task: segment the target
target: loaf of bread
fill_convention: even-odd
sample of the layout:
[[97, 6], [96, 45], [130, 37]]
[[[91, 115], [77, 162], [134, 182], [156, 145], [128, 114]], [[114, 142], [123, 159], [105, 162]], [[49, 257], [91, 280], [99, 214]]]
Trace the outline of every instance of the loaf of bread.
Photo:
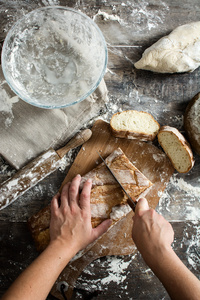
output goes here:
[[140, 139], [144, 141], [153, 140], [154, 140], [158, 132], [159, 132], [160, 126], [156, 120], [154, 119], [152, 115], [146, 112], [133, 110], [129, 110], [127, 111], [119, 112], [113, 115], [110, 122], [110, 125], [112, 133], [115, 137], [125, 138], [132, 139]]
[[200, 155], [200, 93], [198, 93], [189, 103], [186, 109], [186, 111], [184, 117], [184, 126], [187, 136], [188, 139], [192, 147], [196, 153]]
[[[82, 179], [81, 186], [89, 178], [91, 178], [93, 183], [91, 194], [91, 210], [92, 224], [94, 228], [99, 224], [105, 219], [109, 218], [112, 211], [112, 208], [121, 205], [125, 205], [127, 202], [127, 197], [122, 190], [112, 175], [107, 169], [103, 162], [101, 164], [91, 171], [85, 175]], [[110, 168], [124, 188], [133, 199], [137, 198], [142, 193], [153, 184], [132, 164], [120, 148], [118, 148], [110, 155], [106, 158], [106, 162]]]
[[[94, 169], [82, 177], [80, 188], [82, 188], [85, 181], [89, 178], [91, 178], [93, 183], [92, 187], [90, 200], [91, 204], [91, 222], [93, 228], [100, 224], [104, 220], [110, 217], [113, 219], [113, 223], [117, 221], [128, 213], [130, 209], [127, 203], [127, 197], [112, 175], [103, 163], [101, 163]], [[152, 184], [129, 160], [120, 148], [118, 148], [105, 159], [107, 163], [117, 178], [132, 198], [136, 199], [140, 196], [145, 196]], [[46, 207], [38, 213], [30, 218], [28, 222], [29, 227], [38, 251], [42, 251], [48, 245], [49, 241], [50, 207]]]
[[168, 126], [163, 126], [160, 130], [158, 134], [158, 140], [163, 149], [169, 158], [172, 164], [176, 170], [180, 173], [187, 173], [193, 167], [194, 163], [193, 154], [190, 146], [183, 135], [175, 128]]

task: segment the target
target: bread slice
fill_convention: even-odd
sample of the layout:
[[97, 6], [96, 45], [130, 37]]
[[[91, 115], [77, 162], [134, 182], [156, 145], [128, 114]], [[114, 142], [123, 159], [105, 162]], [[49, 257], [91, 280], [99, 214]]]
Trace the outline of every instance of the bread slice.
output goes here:
[[183, 135], [175, 128], [168, 126], [163, 126], [160, 130], [158, 134], [158, 140], [163, 149], [169, 158], [172, 164], [176, 170], [180, 173], [187, 173], [193, 167], [194, 163], [193, 154], [189, 144], [188, 143]]
[[[127, 214], [131, 210], [127, 203], [127, 197], [106, 167], [103, 162], [84, 176], [82, 178], [80, 187], [81, 189], [88, 178], [91, 178], [93, 183], [92, 187], [90, 200], [91, 204], [91, 222], [93, 228], [100, 224], [104, 220], [110, 217], [116, 222]], [[133, 199], [141, 196], [145, 196], [149, 189], [152, 185], [151, 181], [144, 176], [129, 160], [120, 148], [118, 148], [105, 159], [107, 163], [115, 175], [126, 190]], [[38, 251], [41, 251], [45, 249], [49, 242], [50, 207], [47, 207], [30, 218], [28, 222], [29, 227]]]
[[184, 126], [187, 136], [188, 139], [193, 149], [196, 153], [200, 155], [200, 93], [199, 93], [195, 95], [189, 103], [186, 109], [184, 117]]
[[125, 138], [132, 139], [139, 139], [144, 141], [153, 140], [154, 140], [158, 132], [159, 132], [160, 126], [156, 120], [154, 119], [152, 115], [146, 112], [133, 110], [126, 110], [128, 111], [119, 112], [113, 115], [110, 122], [110, 125], [112, 133], [115, 137]]

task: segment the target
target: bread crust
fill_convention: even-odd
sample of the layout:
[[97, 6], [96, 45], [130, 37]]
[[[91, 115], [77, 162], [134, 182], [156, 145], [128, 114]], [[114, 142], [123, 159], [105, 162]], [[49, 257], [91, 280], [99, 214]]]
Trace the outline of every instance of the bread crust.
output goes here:
[[166, 153], [170, 160], [174, 168], [180, 173], [186, 173], [190, 171], [194, 165], [194, 159], [192, 151], [190, 145], [185, 138], [179, 131], [179, 130], [173, 127], [172, 127], [165, 125], [166, 126], [162, 126], [159, 132], [157, 137], [158, 137], [159, 144], [161, 145], [164, 151], [165, 151], [161, 138], [161, 134], [164, 132], [167, 132], [173, 134], [178, 139], [181, 144], [181, 145], [187, 154], [190, 162], [190, 166], [183, 172], [179, 172], [181, 171], [179, 169], [178, 171], [172, 157], [166, 152]]
[[[184, 116], [184, 128], [186, 132], [187, 137], [192, 147], [197, 154], [200, 155], [200, 92], [192, 98], [187, 107]], [[199, 116], [199, 117], [195, 117], [197, 116]], [[194, 115], [195, 112], [195, 116]]]
[[135, 112], [135, 110], [125, 110], [127, 111], [119, 112], [115, 113], [112, 117], [110, 121], [110, 128], [113, 135], [113, 136], [121, 138], [134, 139], [138, 139], [144, 141], [153, 141], [157, 135], [159, 131], [160, 127], [160, 124], [154, 119], [152, 115], [146, 112], [142, 111], [136, 111], [139, 113], [148, 114], [146, 115], [150, 116], [153, 121], [154, 121], [158, 128], [153, 134], [148, 134], [144, 132], [137, 132], [129, 130], [116, 130], [113, 125], [113, 119], [117, 117], [119, 115], [123, 113], [130, 112], [132, 111]]
[[[123, 206], [127, 205], [127, 197], [124, 193], [121, 188], [102, 162], [95, 168], [82, 177], [80, 188], [82, 188], [87, 179], [91, 178], [93, 183], [90, 200], [91, 208], [91, 222], [93, 228], [99, 225], [104, 220], [110, 217], [113, 207]], [[115, 175], [126, 190], [133, 199], [145, 195], [149, 190], [152, 185], [151, 181], [144, 176], [129, 160], [121, 149], [118, 148], [108, 156], [105, 160]], [[51, 218], [50, 206], [43, 209], [33, 216], [28, 221], [28, 225], [36, 245], [37, 250], [41, 251], [45, 249], [50, 241], [49, 234], [50, 216]], [[119, 219], [113, 219], [114, 224]]]

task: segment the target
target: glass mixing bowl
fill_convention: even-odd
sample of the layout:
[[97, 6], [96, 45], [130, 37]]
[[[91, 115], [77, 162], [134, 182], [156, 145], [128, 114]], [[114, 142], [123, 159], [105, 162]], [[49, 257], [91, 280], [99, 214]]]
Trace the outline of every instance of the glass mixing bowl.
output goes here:
[[84, 14], [67, 7], [55, 6], [50, 6], [37, 9], [27, 14], [14, 25], [8, 33], [3, 46], [2, 55], [2, 67], [5, 78], [13, 91], [22, 99], [30, 104], [43, 108], [60, 108], [70, 106], [83, 100], [87, 97], [97, 88], [105, 73], [107, 64], [107, 48], [103, 35], [97, 25], [88, 17]]

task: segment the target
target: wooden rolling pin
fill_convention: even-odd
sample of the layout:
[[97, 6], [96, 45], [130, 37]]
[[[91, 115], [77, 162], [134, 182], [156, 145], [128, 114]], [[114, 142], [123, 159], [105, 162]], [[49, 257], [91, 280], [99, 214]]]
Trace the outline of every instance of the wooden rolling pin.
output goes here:
[[22, 195], [29, 189], [35, 185], [57, 169], [61, 164], [61, 160], [68, 151], [77, 147], [81, 145], [85, 142], [91, 137], [92, 133], [91, 129], [86, 129], [79, 133], [68, 142], [65, 146], [60, 149], [56, 151], [54, 149], [50, 149], [32, 161], [26, 166], [16, 173], [12, 178], [8, 180], [0, 186], [0, 210], [6, 207], [15, 201], [18, 197]]

